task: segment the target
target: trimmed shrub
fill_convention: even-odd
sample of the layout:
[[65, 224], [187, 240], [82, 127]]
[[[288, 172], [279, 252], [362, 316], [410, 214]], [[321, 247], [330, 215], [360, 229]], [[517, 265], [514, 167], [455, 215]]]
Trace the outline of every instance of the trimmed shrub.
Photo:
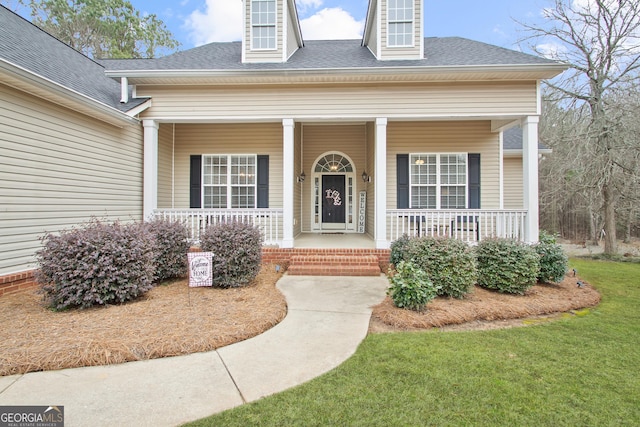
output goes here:
[[568, 268], [568, 259], [561, 246], [557, 244], [556, 237], [541, 230], [538, 244], [533, 247], [539, 256], [540, 271], [537, 279], [541, 282], [559, 282], [563, 280]]
[[439, 287], [433, 284], [429, 279], [424, 271], [419, 268], [412, 262], [400, 261], [395, 267], [389, 276], [390, 286], [386, 292], [392, 299], [396, 307], [417, 311], [423, 311], [427, 303], [436, 297]]
[[390, 264], [396, 265], [403, 260], [408, 261], [406, 254], [409, 245], [412, 239], [406, 234], [403, 234], [401, 237], [391, 243], [390, 248]]
[[37, 254], [39, 268], [36, 272], [36, 279], [40, 284], [45, 301], [54, 309], [60, 310], [72, 307], [87, 308], [94, 305], [116, 304], [132, 300], [152, 288], [155, 267], [153, 249], [155, 244], [152, 234], [143, 226], [136, 223], [122, 224], [118, 222], [108, 223], [93, 220], [81, 228], [62, 231], [57, 235], [49, 233], [42, 237], [43, 247]]
[[187, 255], [190, 245], [188, 238], [188, 231], [185, 225], [181, 222], [162, 219], [155, 219], [152, 221], [145, 223], [145, 227], [152, 233], [155, 238], [156, 246], [154, 251], [156, 267], [154, 279], [156, 283], [170, 278], [183, 277], [187, 276]]
[[506, 239], [487, 239], [480, 242], [476, 249], [478, 265], [478, 285], [504, 293], [524, 294], [527, 289], [536, 284], [539, 271], [539, 257], [534, 249], [530, 246], [514, 240]]
[[207, 228], [201, 238], [201, 249], [206, 252], [213, 252], [213, 284], [222, 288], [238, 287], [246, 285], [256, 277], [260, 269], [262, 250], [262, 240], [260, 230], [256, 227], [240, 222], [228, 222], [214, 225]]
[[420, 268], [425, 271], [430, 281], [439, 286], [438, 295], [461, 298], [472, 290], [477, 281], [477, 271], [475, 254], [469, 245], [462, 241], [450, 238], [429, 237], [409, 238], [405, 236], [392, 243], [392, 258], [394, 254], [394, 244], [396, 260], [412, 261]]

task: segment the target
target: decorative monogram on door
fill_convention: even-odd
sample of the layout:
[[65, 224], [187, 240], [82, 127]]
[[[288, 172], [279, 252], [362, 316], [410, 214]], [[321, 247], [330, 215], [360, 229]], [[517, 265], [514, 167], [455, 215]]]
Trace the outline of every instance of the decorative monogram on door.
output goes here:
[[325, 191], [327, 200], [328, 199], [333, 199], [333, 205], [336, 206], [341, 206], [342, 204], [342, 200], [340, 192], [338, 190], [330, 189], [326, 189]]

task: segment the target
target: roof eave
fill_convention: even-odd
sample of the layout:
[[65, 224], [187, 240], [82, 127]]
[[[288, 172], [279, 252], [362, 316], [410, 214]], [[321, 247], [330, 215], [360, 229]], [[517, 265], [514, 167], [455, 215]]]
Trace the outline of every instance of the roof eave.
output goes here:
[[7, 60], [0, 58], [0, 72], [3, 72], [21, 81], [28, 86], [41, 89], [67, 100], [70, 104], [65, 106], [86, 115], [86, 112], [80, 107], [87, 107], [98, 114], [94, 117], [116, 126], [121, 127], [125, 125], [137, 124], [139, 121], [123, 112], [83, 94], [24, 68]]
[[253, 69], [249, 70], [231, 69], [138, 70], [106, 70], [106, 76], [113, 78], [127, 77], [131, 79], [142, 78], [148, 79], [159, 78], [223, 78], [241, 78], [261, 76], [271, 78], [279, 76], [286, 77], [320, 75], [335, 75], [336, 77], [348, 75], [419, 75], [425, 77], [427, 81], [429, 76], [445, 76], [458, 77], [467, 75], [471, 81], [474, 75], [488, 72], [497, 73], [524, 73], [535, 74], [535, 79], [543, 80], [553, 78], [569, 68], [566, 64], [553, 63], [551, 64], [538, 64], [451, 66], [401, 66], [346, 68], [302, 68], [280, 69]]

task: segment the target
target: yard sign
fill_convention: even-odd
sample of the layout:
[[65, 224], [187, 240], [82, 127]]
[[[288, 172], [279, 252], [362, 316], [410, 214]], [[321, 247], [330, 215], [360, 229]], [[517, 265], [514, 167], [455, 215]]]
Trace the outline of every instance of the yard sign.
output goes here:
[[189, 287], [199, 287], [212, 286], [212, 264], [213, 252], [193, 252], [188, 254], [189, 274]]

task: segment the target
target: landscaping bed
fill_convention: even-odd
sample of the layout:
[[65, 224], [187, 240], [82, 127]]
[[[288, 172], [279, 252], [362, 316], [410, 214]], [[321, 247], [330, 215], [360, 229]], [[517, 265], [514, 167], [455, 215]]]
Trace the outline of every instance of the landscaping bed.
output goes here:
[[460, 299], [439, 297], [428, 303], [426, 310], [422, 312], [400, 309], [395, 306], [389, 296], [380, 304], [374, 307], [369, 332], [409, 331], [436, 327], [440, 328], [464, 330], [477, 329], [491, 329], [503, 327], [523, 326], [540, 322], [543, 317], [554, 314], [565, 313], [597, 305], [600, 301], [600, 294], [588, 284], [584, 283], [581, 288], [577, 284], [580, 278], [566, 276], [562, 282], [555, 284], [538, 284], [527, 290], [524, 295], [506, 294], [488, 290], [475, 286], [473, 292]]
[[[6, 375], [84, 366], [102, 365], [180, 355], [211, 350], [258, 335], [280, 322], [286, 316], [286, 301], [274, 285], [283, 273], [276, 273], [273, 266], [265, 265], [256, 279], [247, 287], [226, 289], [214, 288], [189, 288], [185, 279], [156, 287], [134, 302], [118, 305], [54, 312], [43, 305], [41, 296], [32, 291], [3, 296], [0, 300], [0, 321], [3, 326], [0, 336], [0, 375]], [[528, 290], [524, 296], [503, 294], [478, 288], [461, 300], [440, 297], [429, 303], [426, 312], [420, 313], [396, 308], [388, 297], [373, 310], [370, 332], [417, 330], [436, 327], [482, 329], [527, 324], [522, 318], [575, 310], [596, 305], [600, 300], [599, 293], [587, 284], [581, 288], [576, 285], [577, 278], [567, 276], [561, 284], [538, 285]]]
[[274, 286], [283, 273], [277, 273], [272, 265], [264, 265], [257, 277], [249, 286], [229, 289], [213, 288], [189, 288], [185, 279], [155, 287], [135, 301], [123, 304], [56, 312], [46, 308], [42, 302], [42, 296], [33, 291], [7, 295], [0, 298], [0, 375], [4, 375], [85, 366], [103, 365], [187, 354], [211, 350], [258, 335], [281, 321], [286, 315], [286, 303], [282, 294]]

